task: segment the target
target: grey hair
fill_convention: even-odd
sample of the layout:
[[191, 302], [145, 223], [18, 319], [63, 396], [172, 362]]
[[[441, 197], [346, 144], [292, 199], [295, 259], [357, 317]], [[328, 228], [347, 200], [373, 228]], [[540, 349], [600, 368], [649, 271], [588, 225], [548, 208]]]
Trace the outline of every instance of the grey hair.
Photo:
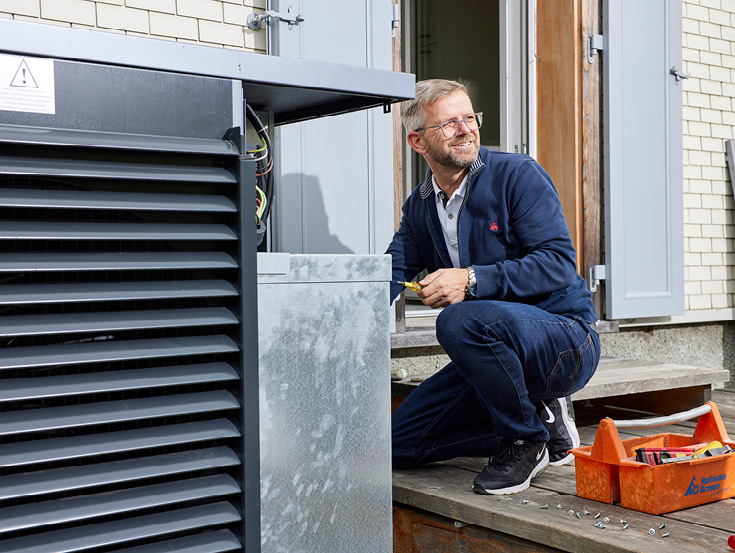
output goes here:
[[467, 88], [463, 83], [455, 81], [442, 79], [427, 79], [416, 83], [416, 93], [415, 98], [402, 103], [401, 116], [403, 124], [407, 132], [414, 131], [424, 126], [426, 121], [425, 106], [434, 102], [458, 90], [468, 94]]

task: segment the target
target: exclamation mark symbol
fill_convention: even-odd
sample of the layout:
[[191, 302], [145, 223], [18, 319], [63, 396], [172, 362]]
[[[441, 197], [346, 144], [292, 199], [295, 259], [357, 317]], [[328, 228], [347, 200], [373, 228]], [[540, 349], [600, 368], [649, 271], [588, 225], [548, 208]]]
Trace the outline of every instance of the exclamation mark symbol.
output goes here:
[[26, 77], [25, 79], [26, 69], [24, 68], [22, 69], [23, 75], [23, 84], [26, 84]]

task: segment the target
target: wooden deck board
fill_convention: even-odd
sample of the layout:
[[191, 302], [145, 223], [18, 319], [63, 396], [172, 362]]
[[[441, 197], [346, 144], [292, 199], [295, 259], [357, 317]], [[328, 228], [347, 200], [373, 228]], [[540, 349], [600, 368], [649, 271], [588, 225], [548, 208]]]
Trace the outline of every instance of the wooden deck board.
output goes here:
[[[498, 536], [507, 535], [509, 540], [526, 540], [540, 546], [537, 550], [530, 547], [516, 548], [525, 551], [563, 551], [583, 553], [627, 553], [665, 550], [678, 552], [727, 551], [727, 537], [735, 532], [735, 499], [729, 499], [659, 516], [633, 511], [619, 506], [600, 503], [576, 496], [574, 466], [550, 467], [533, 481], [530, 490], [509, 496], [485, 496], [472, 493], [471, 488], [474, 476], [484, 465], [487, 459], [459, 458], [454, 460], [413, 470], [394, 471], [394, 500], [398, 504], [420, 509], [460, 523], [474, 525], [494, 532], [492, 540], [503, 542]], [[730, 435], [735, 435], [735, 393], [730, 390], [715, 390], [713, 394]], [[621, 438], [665, 432], [677, 432], [691, 436], [694, 422], [687, 422], [662, 428], [621, 430]], [[597, 424], [579, 427], [582, 445], [591, 445], [594, 440]], [[604, 530], [595, 528], [593, 515], [598, 512], [612, 520]], [[580, 519], [567, 513], [571, 509], [581, 514], [585, 509], [591, 514]], [[629, 528], [625, 531], [617, 521], [622, 518], [628, 522]], [[651, 527], [657, 531], [653, 537], [648, 532]], [[666, 530], [670, 535], [666, 539], [660, 536]], [[666, 526], [664, 530], [657, 529], [663, 522]], [[540, 509], [541, 505], [548, 505], [548, 509]], [[508, 551], [516, 551], [508, 545]]]

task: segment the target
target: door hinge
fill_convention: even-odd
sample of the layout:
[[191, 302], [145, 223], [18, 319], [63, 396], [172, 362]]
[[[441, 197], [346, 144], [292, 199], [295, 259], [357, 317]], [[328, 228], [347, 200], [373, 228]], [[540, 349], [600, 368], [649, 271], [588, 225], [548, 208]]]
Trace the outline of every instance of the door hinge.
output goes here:
[[255, 30], [261, 29], [263, 22], [273, 19], [280, 21], [286, 22], [289, 24], [289, 28], [304, 21], [304, 18], [300, 15], [294, 15], [290, 12], [294, 7], [289, 6], [287, 13], [272, 11], [274, 10], [267, 10], [264, 14], [250, 13], [247, 17], [246, 21], [249, 28]]
[[590, 64], [594, 62], [594, 58], [598, 51], [604, 51], [604, 39], [603, 35], [598, 34], [594, 34], [589, 36], [587, 40], [587, 53], [586, 51], [587, 60]]
[[589, 290], [594, 293], [597, 289], [600, 282], [606, 279], [606, 265], [596, 265], [589, 268]]
[[400, 4], [394, 3], [392, 5], [393, 15], [391, 23], [391, 36], [393, 39], [396, 35], [396, 30], [398, 29], [400, 21]]

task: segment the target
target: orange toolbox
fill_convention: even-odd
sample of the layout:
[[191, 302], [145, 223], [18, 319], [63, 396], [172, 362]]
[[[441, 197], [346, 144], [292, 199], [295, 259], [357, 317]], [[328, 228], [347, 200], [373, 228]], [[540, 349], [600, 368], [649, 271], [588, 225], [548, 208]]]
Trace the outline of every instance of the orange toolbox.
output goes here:
[[[716, 404], [710, 401], [701, 407], [666, 417], [618, 422], [608, 418], [601, 420], [593, 446], [574, 448], [577, 494], [581, 497], [605, 503], [619, 503], [622, 507], [652, 514], [667, 513], [735, 496], [735, 452], [656, 465], [651, 465], [636, 461], [636, 448], [649, 448], [704, 447], [715, 441], [735, 449], [735, 442], [730, 441]], [[671, 433], [621, 440], [617, 428], [650, 428], [674, 424], [699, 417], [693, 436]]]

